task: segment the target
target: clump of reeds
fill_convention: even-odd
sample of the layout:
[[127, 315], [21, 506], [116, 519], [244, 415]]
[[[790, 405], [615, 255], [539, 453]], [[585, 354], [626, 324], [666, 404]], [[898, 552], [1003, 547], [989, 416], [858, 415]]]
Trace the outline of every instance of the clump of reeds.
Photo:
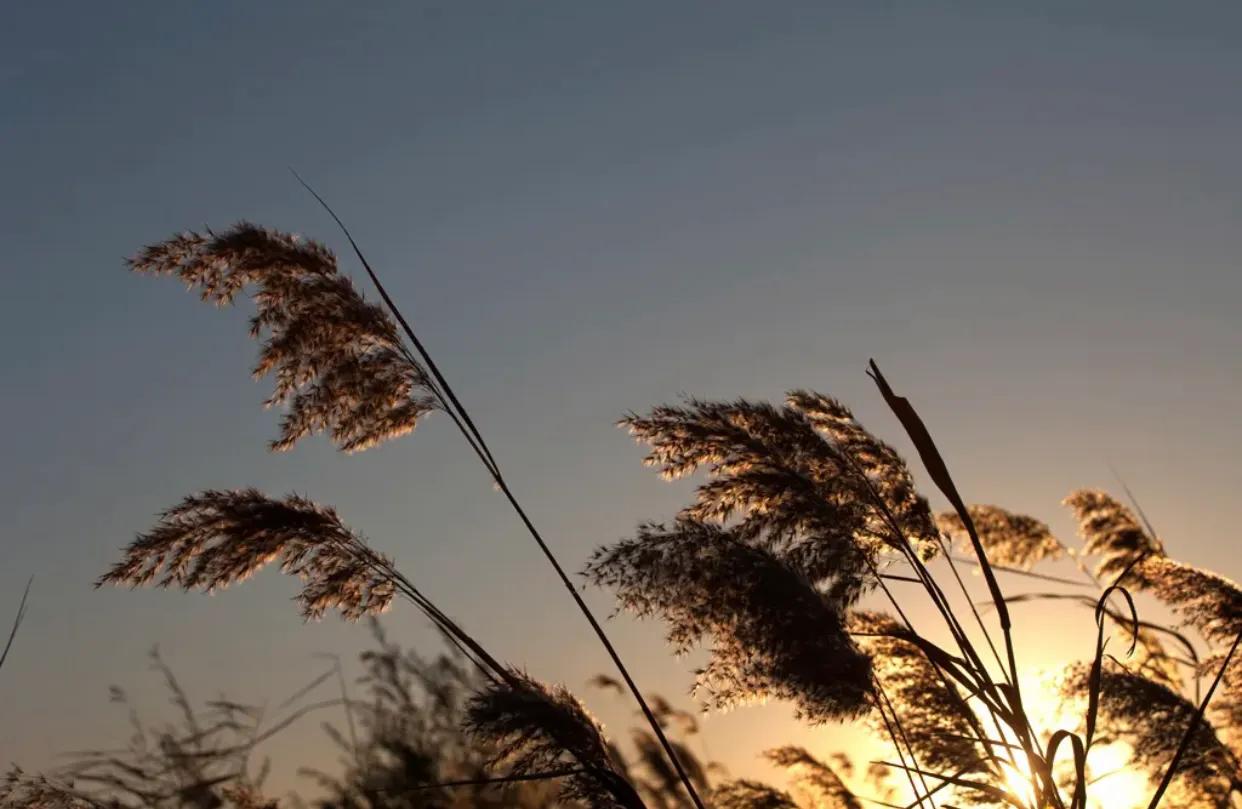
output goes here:
[[[241, 291], [251, 290], [257, 313], [251, 320], [251, 335], [264, 340], [255, 375], [273, 375], [276, 389], [267, 403], [288, 405], [274, 449], [282, 451], [313, 432], [327, 431], [342, 451], [357, 451], [411, 431], [423, 416], [436, 409], [446, 413], [491, 476], [610, 656], [697, 809], [704, 809], [696, 789], [617, 651], [512, 491], [484, 437], [407, 320], [397, 308], [349, 233], [344, 233], [386, 305], [382, 308], [366, 302], [347, 277], [340, 275], [334, 255], [325, 246], [243, 222], [222, 234], [188, 232], [148, 247], [129, 263], [136, 271], [180, 276], [207, 301], [230, 304]], [[429, 616], [438, 612], [420, 596], [411, 596]], [[344, 230], [336, 214], [307, 186]], [[464, 646], [478, 645], [456, 638]]]
[[[222, 233], [184, 233], [147, 248], [129, 262], [136, 272], [179, 276], [204, 299], [224, 306], [248, 290], [257, 310], [251, 321], [251, 335], [263, 341], [255, 376], [273, 376], [275, 388], [266, 404], [287, 407], [273, 450], [283, 450], [313, 433], [326, 432], [344, 452], [358, 451], [412, 431], [422, 417], [437, 409], [446, 413], [501, 490], [610, 655], [696, 808], [704, 809], [696, 789], [657, 720], [605, 634], [550, 549], [518, 503], [476, 424], [355, 246], [355, 250], [386, 305], [369, 304], [338, 268], [334, 254], [321, 244], [243, 222]], [[412, 602], [490, 679], [490, 695], [524, 693], [546, 701], [550, 710], [562, 705], [559, 691], [543, 689], [499, 662], [395, 568], [341, 523], [332, 510], [295, 495], [280, 500], [247, 489], [230, 492], [211, 491], [190, 497], [164, 514], [155, 528], [137, 538], [101, 583], [137, 586], [152, 583], [213, 591], [236, 583], [271, 561], [304, 580], [299, 599], [306, 617], [317, 617], [332, 607], [351, 620], [384, 610], [396, 594]], [[580, 748], [562, 751], [591, 774], [564, 777], [566, 794], [581, 798], [594, 794], [583, 784], [611, 778]], [[642, 803], [622, 777], [599, 788], [627, 807]]]
[[[921, 417], [872, 364], [870, 374], [953, 512], [936, 519], [901, 455], [862, 426], [845, 405], [823, 394], [794, 390], [780, 406], [743, 400], [663, 406], [621, 422], [651, 448], [647, 460], [669, 478], [703, 473], [693, 501], [666, 523], [642, 525], [635, 537], [599, 551], [585, 570], [589, 579], [615, 590], [625, 608], [664, 620], [679, 651], [709, 640], [712, 654], [697, 680], [719, 707], [768, 696], [789, 700], [809, 722], [865, 717], [890, 740], [897, 761], [884, 764], [907, 780], [915, 806], [930, 809], [958, 800], [1050, 809], [1085, 809], [1089, 784], [1088, 755], [1107, 724], [1120, 736], [1138, 732], [1116, 718], [1135, 714], [1139, 694], [1167, 696], [1182, 660], [1165, 652], [1162, 640], [1185, 640], [1178, 631], [1139, 621], [1129, 589], [1144, 590], [1172, 604], [1213, 646], [1221, 667], [1204, 695], [1163, 716], [1176, 738], [1142, 764], [1165, 769], [1150, 806], [1197, 783], [1192, 769], [1211, 758], [1211, 778], [1228, 796], [1237, 791], [1236, 766], [1206, 749], [1202, 731], [1212, 695], [1223, 682], [1224, 703], [1237, 702], [1233, 679], [1224, 677], [1236, 646], [1242, 600], [1232, 582], [1167, 559], [1161, 541], [1122, 505], [1099, 491], [1070, 495], [1086, 541], [1081, 555], [1099, 557], [1092, 587], [1108, 576], [1096, 599], [1096, 651], [1079, 684], [1088, 704], [1082, 727], [1043, 734], [1025, 704], [1009, 603], [996, 575], [1069, 555], [1044, 523], [991, 506], [968, 506]], [[138, 271], [177, 275], [209, 301], [226, 304], [248, 289], [256, 307], [251, 333], [264, 341], [255, 372], [276, 381], [269, 404], [287, 407], [275, 450], [322, 431], [347, 452], [408, 433], [433, 410], [445, 413], [490, 475], [610, 655], [691, 805], [704, 809], [703, 782], [691, 777], [654, 712], [550, 548], [522, 508], [478, 427], [350, 237], [385, 306], [368, 304], [323, 245], [243, 223], [223, 233], [184, 234], [148, 248], [131, 263]], [[139, 537], [103, 582], [210, 590], [230, 586], [271, 561], [305, 581], [299, 599], [309, 618], [336, 607], [349, 619], [375, 613], [399, 596], [419, 608], [485, 679], [468, 715], [470, 727], [508, 769], [498, 782], [556, 777], [565, 799], [600, 808], [647, 806], [599, 728], [573, 696], [502, 663], [328, 509], [296, 496], [280, 499], [242, 490], [197, 494], [165, 514], [153, 530]], [[797, 806], [788, 794], [753, 781], [733, 781], [710, 791], [714, 809], [756, 809]], [[1147, 669], [1119, 674], [1109, 664], [1107, 628], [1117, 625], [1144, 641]], [[776, 760], [806, 771], [827, 799], [849, 806], [849, 793], [826, 765], [787, 749]], [[961, 562], [981, 571], [996, 624], [989, 627], [957, 571]], [[932, 614], [937, 627], [917, 627], [910, 618], [916, 604]], [[887, 601], [891, 615], [857, 608], [865, 596]], [[965, 562], [954, 559], [943, 531], [969, 550]]]
[[[744, 693], [790, 698], [812, 720], [863, 709], [878, 731], [889, 737], [898, 760], [887, 765], [907, 778], [915, 806], [933, 807], [946, 800], [1079, 809], [1088, 801], [1088, 755], [1102, 730], [1143, 745], [1138, 729], [1164, 735], [1163, 745], [1147, 745], [1134, 766], [1164, 774], [1151, 805], [1169, 796], [1180, 805], [1216, 805], [1238, 792], [1237, 766], [1202, 738], [1208, 701], [1224, 673], [1233, 649], [1213, 659], [1217, 680], [1201, 699], [1188, 700], [1173, 689], [1200, 676], [1197, 650], [1181, 631], [1138, 619], [1127, 586], [1149, 592], [1172, 606], [1211, 644], [1235, 644], [1242, 627], [1242, 593], [1227, 579], [1168, 559], [1158, 538], [1116, 500], [1099, 491], [1077, 491], [1066, 500], [1078, 516], [1086, 544], [1079, 554], [1070, 550], [1039, 520], [994, 506], [966, 505], [923, 421], [907, 400], [895, 394], [873, 363], [872, 376], [913, 442], [933, 481], [954, 509], [933, 519], [899, 455], [860, 426], [845, 407], [821, 394], [796, 390], [782, 407], [745, 401], [699, 402], [628, 416], [622, 423], [651, 448], [646, 460], [670, 479], [705, 471], [693, 499], [670, 527], [642, 525], [635, 537], [599, 551], [586, 570], [591, 579], [616, 591], [622, 605], [641, 616], [657, 616], [666, 622], [675, 648], [711, 637], [713, 655], [706, 670], [723, 666]], [[1079, 600], [1097, 609], [1096, 657], [1066, 689], [1087, 702], [1084, 726], [1043, 735], [1024, 704], [1008, 604], [1046, 597]], [[1098, 596], [1036, 593], [1007, 598], [995, 577], [999, 570], [1064, 583], [1059, 577], [1026, 572], [1042, 562], [1091, 556], [1099, 561], [1083, 585], [1101, 587]], [[994, 635], [973, 603], [968, 604], [977, 635], [946, 592], [955, 584], [970, 598], [957, 569], [962, 562], [982, 571], [1000, 630]], [[950, 644], [944, 647], [910, 622], [911, 599], [894, 591], [912, 583], [942, 622]], [[757, 667], [755, 661], [771, 661], [784, 639], [839, 668]], [[1113, 671], [1105, 625], [1121, 628], [1132, 640], [1133, 670]], [[780, 805], [787, 797], [742, 786], [726, 789], [727, 800]], [[1160, 695], [1179, 709], [1142, 717], [1135, 694]], [[857, 610], [854, 603], [869, 593], [884, 597], [894, 614]], [[754, 595], [759, 570], [783, 570], [783, 584]], [[960, 561], [949, 554], [946, 538], [966, 547], [971, 557]], [[929, 567], [939, 550], [952, 578]], [[1237, 705], [1225, 679], [1221, 705]], [[816, 647], [843, 637], [830, 656]], [[840, 668], [858, 654], [870, 665]], [[831, 785], [831, 770], [811, 769]], [[781, 760], [806, 762], [787, 750]]]

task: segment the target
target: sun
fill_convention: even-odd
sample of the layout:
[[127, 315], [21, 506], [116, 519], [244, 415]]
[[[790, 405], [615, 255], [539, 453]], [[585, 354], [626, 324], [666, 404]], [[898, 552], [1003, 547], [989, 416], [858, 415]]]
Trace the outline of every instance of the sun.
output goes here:
[[[1142, 809], [1148, 805], [1154, 787], [1143, 769], [1134, 766], [1132, 746], [1124, 742], [1093, 743], [1087, 757], [1088, 809]], [[1050, 736], [1058, 728], [1075, 728], [1081, 722], [1084, 705], [1066, 701], [1055, 685], [1055, 677], [1045, 674], [1023, 682], [1023, 689], [1028, 697], [1026, 708], [1034, 724]], [[1029, 803], [1033, 802], [1025, 754], [1015, 750], [1016, 767], [1005, 765], [1005, 784], [1017, 797]], [[1064, 766], [1069, 757], [1063, 752], [1058, 758], [1058, 766]]]
[[[1126, 743], [1094, 744], [1088, 757], [1088, 809], [1142, 809], [1149, 803], [1152, 787], [1145, 773], [1132, 767], [1132, 749]], [[1013, 753], [1014, 762], [1003, 762], [1002, 767], [1006, 789], [1026, 806], [1035, 806], [1035, 796], [1032, 788], [1027, 756], [1021, 751], [1016, 749]]]

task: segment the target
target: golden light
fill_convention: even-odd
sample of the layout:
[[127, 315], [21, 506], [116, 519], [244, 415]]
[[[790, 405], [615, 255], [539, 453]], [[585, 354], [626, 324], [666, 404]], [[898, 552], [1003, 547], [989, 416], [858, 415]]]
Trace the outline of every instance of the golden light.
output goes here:
[[[1148, 805], [1153, 787], [1144, 771], [1132, 766], [1132, 748], [1124, 742], [1101, 743], [1097, 740], [1092, 746], [1087, 759], [1088, 809], [1142, 809]], [[1085, 712], [1085, 701], [1067, 701], [1056, 686], [1056, 676], [1046, 673], [1022, 684], [1028, 698], [1026, 707], [1034, 723], [1049, 736], [1058, 729], [1078, 729]], [[1007, 784], [1022, 800], [1031, 801], [1029, 777], [1020, 775], [1015, 770], [1012, 781], [1007, 773]], [[1068, 744], [1059, 756], [1058, 767], [1066, 766]], [[1019, 750], [1015, 755], [1021, 764], [1025, 764], [1025, 757]]]

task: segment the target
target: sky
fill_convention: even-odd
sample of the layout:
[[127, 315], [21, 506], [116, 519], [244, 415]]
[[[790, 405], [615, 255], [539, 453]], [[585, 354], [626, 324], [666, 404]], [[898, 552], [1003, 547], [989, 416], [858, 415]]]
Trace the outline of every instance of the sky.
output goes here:
[[[502, 657], [576, 688], [608, 662], [448, 421], [431, 417], [413, 436], [357, 456], [337, 455], [322, 438], [271, 456], [278, 415], [260, 408], [267, 386], [251, 380], [245, 309], [213, 311], [172, 281], [127, 275], [123, 258], [179, 230], [251, 220], [344, 247], [340, 235], [288, 172], [294, 166], [337, 207], [477, 419], [519, 496], [570, 569], [644, 520], [669, 518], [691, 491], [656, 478], [616, 418], [681, 396], [771, 398], [804, 386], [844, 399], [877, 434], [909, 448], [863, 370], [871, 356], [925, 417], [967, 498], [1037, 515], [1072, 537], [1060, 499], [1079, 486], [1115, 487], [1119, 470], [1176, 556], [1238, 578], [1236, 460], [1240, 456], [1242, 188], [1242, 11], [1232, 3], [497, 3], [21, 3], [0, 33], [0, 331], [1, 474], [0, 619], [8, 620], [28, 576], [35, 576], [26, 623], [0, 676], [0, 762], [49, 769], [65, 750], [114, 745], [127, 737], [124, 711], [108, 703], [108, 685], [123, 685], [153, 718], [168, 710], [145, 654], [156, 644], [192, 695], [277, 703], [322, 669], [324, 651], [351, 659], [368, 644], [366, 629], [333, 619], [304, 625], [290, 599], [294, 585], [271, 573], [219, 596], [93, 590], [92, 582], [157, 512], [198, 488], [252, 486], [325, 500]], [[797, 730], [777, 704], [708, 719], [712, 752], [746, 773], [760, 750], [794, 735], [821, 750], [850, 738], [837, 729]], [[668, 656], [658, 626], [616, 618], [609, 627], [647, 690], [684, 695], [694, 662]], [[333, 761], [330, 745], [313, 718], [271, 742], [279, 788], [297, 787], [296, 763]], [[435, 641], [416, 613], [400, 607], [386, 621], [394, 638], [430, 649]], [[1038, 634], [1029, 655], [1035, 664], [1093, 642]], [[591, 707], [618, 733], [631, 719], [623, 704], [586, 691]], [[614, 609], [608, 593], [587, 591], [601, 615]]]

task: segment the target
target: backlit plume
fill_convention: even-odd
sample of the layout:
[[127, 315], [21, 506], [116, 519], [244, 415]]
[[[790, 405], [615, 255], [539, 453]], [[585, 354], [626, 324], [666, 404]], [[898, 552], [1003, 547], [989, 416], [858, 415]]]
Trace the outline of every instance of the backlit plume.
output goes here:
[[786, 746], [766, 751], [765, 757], [776, 766], [789, 771], [795, 787], [812, 799], [808, 805], [815, 807], [827, 807], [831, 809], [864, 809], [861, 800], [855, 796], [832, 767], [816, 758], [803, 748], [794, 746]]
[[1242, 632], [1242, 591], [1236, 583], [1220, 575], [1161, 556], [1147, 558], [1136, 569], [1135, 577], [1144, 588], [1173, 608], [1186, 622], [1197, 630], [1210, 642], [1227, 645]]
[[[1058, 559], [1065, 555], [1066, 548], [1052, 533], [1047, 524], [1032, 517], [1014, 513], [993, 505], [970, 505], [968, 511], [991, 563], [1027, 569], [1042, 561]], [[935, 517], [940, 529], [955, 539], [968, 545], [967, 533], [960, 516], [955, 512], [944, 512]]]
[[[1099, 695], [1099, 732], [1103, 737], [1125, 741], [1134, 749], [1134, 763], [1148, 772], [1159, 772], [1168, 766], [1185, 730], [1194, 722], [1194, 733], [1171, 787], [1169, 806], [1229, 808], [1231, 794], [1239, 783], [1239, 772], [1236, 760], [1208, 722], [1196, 717], [1196, 705], [1187, 698], [1163, 685], [1114, 665], [1106, 665], [1101, 672]], [[1072, 667], [1063, 684], [1065, 696], [1085, 696], [1089, 691], [1089, 669], [1084, 663]]]
[[786, 793], [759, 782], [748, 780], [736, 780], [724, 784], [712, 791], [710, 795], [710, 805], [715, 809], [799, 809], [798, 804]]
[[206, 491], [189, 497], [163, 514], [154, 529], [137, 537], [126, 549], [124, 558], [99, 580], [98, 585], [159, 586], [211, 592], [240, 582], [270, 563], [278, 561], [282, 571], [299, 577], [304, 583], [298, 598], [304, 617], [314, 620], [333, 607], [349, 620], [386, 611], [395, 593], [390, 561], [368, 547], [359, 536], [343, 525], [334, 510], [293, 494], [276, 500], [252, 488], [235, 491]]
[[936, 529], [926, 501], [915, 493], [908, 468], [892, 449], [865, 431], [841, 403], [819, 394], [795, 390], [784, 407], [747, 401], [713, 402], [690, 400], [684, 407], [659, 406], [645, 416], [632, 415], [620, 422], [651, 448], [645, 463], [660, 468], [663, 476], [676, 479], [704, 467], [709, 479], [698, 488], [696, 500], [679, 515], [695, 521], [727, 523], [741, 540], [770, 549], [826, 591], [844, 608], [876, 583], [873, 573], [879, 554], [908, 542], [924, 557], [936, 547]]
[[243, 222], [222, 233], [186, 233], [148, 247], [128, 262], [133, 271], [178, 276], [206, 300], [224, 306], [249, 287], [257, 310], [251, 321], [251, 336], [264, 341], [254, 372], [257, 377], [272, 375], [276, 388], [265, 404], [288, 406], [279, 438], [271, 443], [274, 450], [285, 450], [307, 435], [326, 431], [341, 450], [355, 452], [412, 431], [420, 418], [439, 406], [424, 368], [403, 347], [394, 323], [385, 310], [366, 301], [348, 278], [339, 274], [334, 254], [321, 244]]
[[[968, 774], [985, 772], [987, 768], [977, 737], [974, 712], [957, 688], [945, 682], [925, 654], [913, 641], [912, 633], [890, 616], [878, 612], [858, 611], [850, 615], [850, 630], [860, 635], [859, 643], [871, 657], [876, 679], [901, 720], [906, 737], [921, 763], [936, 770]], [[879, 732], [883, 730], [882, 717], [874, 712], [868, 717]]]
[[76, 790], [71, 786], [42, 775], [28, 775], [14, 765], [0, 780], [0, 807], [16, 809], [113, 809], [109, 805]]
[[871, 664], [846, 634], [843, 617], [834, 600], [817, 590], [805, 576], [765, 548], [750, 544], [728, 529], [682, 517], [669, 526], [642, 525], [637, 537], [597, 551], [585, 572], [595, 583], [613, 589], [622, 605], [640, 616], [656, 615], [667, 623], [669, 641], [678, 652], [687, 652], [706, 637], [712, 641], [711, 656], [697, 677], [697, 686], [710, 694], [716, 707], [723, 708], [771, 697], [793, 701], [800, 715], [814, 722], [858, 716], [866, 707], [871, 674]]
[[497, 751], [494, 764], [507, 764], [510, 776], [519, 777], [539, 773], [564, 771], [573, 773], [562, 779], [561, 796], [568, 801], [580, 801], [591, 809], [643, 809], [643, 802], [613, 759], [600, 727], [571, 693], [563, 687], [549, 687], [514, 669], [507, 669], [486, 688], [474, 696], [468, 706], [467, 729], [478, 739]]
[[1071, 493], [1064, 501], [1074, 512], [1079, 524], [1079, 531], [1084, 541], [1083, 554], [1101, 557], [1095, 573], [1102, 578], [1110, 578], [1123, 572], [1135, 561], [1154, 555], [1163, 555], [1163, 548], [1157, 539], [1148, 535], [1131, 511], [1105, 492], [1083, 489]]

